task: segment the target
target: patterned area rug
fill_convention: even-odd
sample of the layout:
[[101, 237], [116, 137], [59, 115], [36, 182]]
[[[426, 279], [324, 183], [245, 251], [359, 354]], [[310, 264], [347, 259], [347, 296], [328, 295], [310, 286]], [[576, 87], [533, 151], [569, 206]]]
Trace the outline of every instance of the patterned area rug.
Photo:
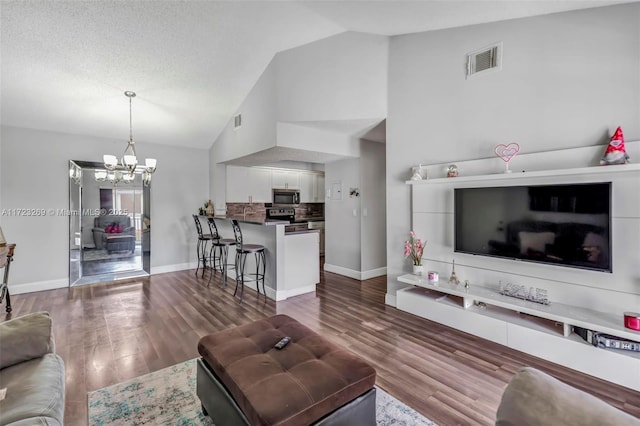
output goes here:
[[[88, 409], [89, 425], [212, 425], [211, 420], [202, 414], [199, 400], [196, 394], [196, 364], [194, 359], [185, 362], [111, 386], [89, 393], [88, 398]], [[436, 426], [434, 423], [377, 387], [376, 409], [377, 425]]]

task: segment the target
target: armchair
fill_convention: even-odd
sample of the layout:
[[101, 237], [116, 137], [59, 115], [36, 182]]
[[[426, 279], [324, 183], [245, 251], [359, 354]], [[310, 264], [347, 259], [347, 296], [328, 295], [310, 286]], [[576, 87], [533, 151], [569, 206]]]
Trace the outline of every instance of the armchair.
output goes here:
[[36, 425], [63, 425], [65, 390], [65, 372], [63, 360], [55, 352], [52, 330], [52, 321], [47, 312], [38, 312], [13, 319], [0, 324], [0, 387], [7, 389], [6, 397], [0, 401], [0, 425]]
[[94, 242], [96, 249], [106, 249], [107, 233], [107, 227], [110, 225], [114, 225], [122, 227], [120, 235], [130, 235], [134, 237], [131, 241], [135, 241], [135, 227], [131, 226], [131, 218], [126, 215], [102, 215], [94, 218], [94, 228], [92, 229]]

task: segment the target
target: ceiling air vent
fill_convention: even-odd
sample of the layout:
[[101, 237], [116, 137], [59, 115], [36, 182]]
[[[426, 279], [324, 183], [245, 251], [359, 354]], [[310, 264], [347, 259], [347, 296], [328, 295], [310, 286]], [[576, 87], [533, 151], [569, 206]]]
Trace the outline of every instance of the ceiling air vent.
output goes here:
[[493, 71], [499, 71], [502, 67], [502, 42], [494, 45], [480, 49], [476, 51], [472, 52], [467, 55], [467, 78], [473, 77]]
[[234, 129], [237, 129], [241, 127], [242, 123], [242, 118], [241, 114], [238, 114], [234, 116]]

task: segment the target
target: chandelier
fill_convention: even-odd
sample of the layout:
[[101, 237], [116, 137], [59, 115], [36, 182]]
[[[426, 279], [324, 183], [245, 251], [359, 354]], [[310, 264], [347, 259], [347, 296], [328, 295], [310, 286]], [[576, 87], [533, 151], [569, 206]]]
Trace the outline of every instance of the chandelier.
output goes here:
[[147, 186], [151, 183], [151, 174], [155, 172], [157, 163], [156, 159], [150, 158], [145, 159], [145, 165], [138, 164], [132, 130], [132, 98], [136, 96], [136, 92], [126, 91], [123, 93], [129, 98], [130, 126], [130, 134], [127, 146], [124, 151], [123, 155], [119, 162], [116, 156], [112, 155], [104, 155], [103, 158], [105, 170], [95, 170], [95, 179], [98, 181], [108, 181], [116, 184], [120, 182], [129, 183], [133, 181], [135, 176], [136, 171], [141, 172], [144, 185]]

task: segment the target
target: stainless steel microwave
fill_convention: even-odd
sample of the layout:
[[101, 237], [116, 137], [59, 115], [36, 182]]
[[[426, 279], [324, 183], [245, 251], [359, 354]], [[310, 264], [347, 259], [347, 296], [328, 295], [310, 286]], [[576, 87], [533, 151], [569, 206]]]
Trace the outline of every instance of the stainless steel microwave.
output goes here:
[[296, 189], [273, 189], [272, 192], [273, 196], [272, 199], [274, 205], [298, 205], [300, 202], [300, 191]]

